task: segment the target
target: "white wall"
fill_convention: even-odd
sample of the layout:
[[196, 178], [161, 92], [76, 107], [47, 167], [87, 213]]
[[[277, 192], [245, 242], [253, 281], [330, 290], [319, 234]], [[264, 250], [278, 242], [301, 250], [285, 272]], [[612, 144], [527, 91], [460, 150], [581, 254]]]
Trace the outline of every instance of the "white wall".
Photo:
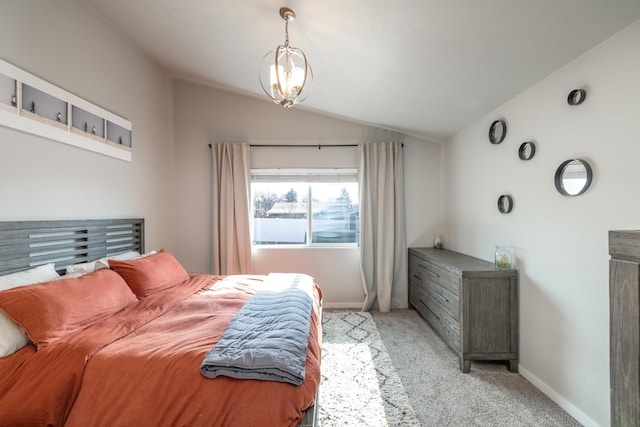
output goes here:
[[38, 1], [34, 0], [2, 1], [0, 16], [0, 55], [2, 59], [78, 96], [130, 120], [133, 127], [133, 159], [130, 163], [6, 128], [0, 126], [0, 220], [61, 219], [120, 217], [140, 216], [146, 219], [148, 248], [166, 247], [172, 249], [174, 241], [174, 196], [172, 91], [170, 78], [146, 59], [132, 46], [125, 41], [84, 2], [79, 0]]
[[[434, 231], [441, 226], [438, 205], [440, 197], [440, 145], [374, 127], [354, 123], [306, 111], [300, 106], [285, 110], [264, 98], [254, 98], [177, 80], [174, 84], [174, 95], [177, 186], [177, 256], [189, 271], [210, 272], [210, 218], [209, 197], [210, 155], [208, 144], [212, 142], [229, 142], [297, 144], [355, 144], [362, 141], [405, 141], [407, 217], [407, 241], [409, 245], [430, 244]], [[326, 307], [361, 307], [364, 297], [360, 277], [358, 248], [327, 249], [319, 248], [255, 248], [253, 252], [254, 272], [260, 274], [276, 271], [304, 271], [314, 276], [323, 289]], [[294, 165], [308, 165], [311, 156], [330, 155], [335, 163], [345, 162], [344, 153], [327, 148], [318, 153], [315, 149], [297, 150], [286, 148], [279, 151], [277, 155], [286, 157]], [[256, 149], [252, 154], [254, 162], [260, 157]]]
[[[456, 135], [444, 145], [444, 164], [448, 247], [492, 261], [495, 244], [510, 244], [516, 246], [520, 283], [520, 350], [521, 372], [586, 425], [609, 425], [609, 361], [608, 230], [638, 228], [640, 219], [640, 202], [635, 187], [640, 181], [640, 133], [638, 125], [640, 117], [640, 25], [640, 20]], [[572, 158], [585, 158], [593, 166], [594, 178], [591, 188], [580, 197], [562, 197], [554, 188], [554, 173], [560, 162]], [[490, 145], [487, 135], [490, 123], [501, 116], [507, 120], [508, 131], [505, 141], [499, 145]], [[519, 160], [517, 152], [520, 143], [533, 138], [538, 149], [534, 158], [527, 162]], [[504, 193], [513, 195], [515, 208], [510, 215], [500, 214], [496, 207], [497, 197]], [[580, 106], [568, 106], [566, 100], [569, 91], [582, 87], [587, 89], [587, 100]]]

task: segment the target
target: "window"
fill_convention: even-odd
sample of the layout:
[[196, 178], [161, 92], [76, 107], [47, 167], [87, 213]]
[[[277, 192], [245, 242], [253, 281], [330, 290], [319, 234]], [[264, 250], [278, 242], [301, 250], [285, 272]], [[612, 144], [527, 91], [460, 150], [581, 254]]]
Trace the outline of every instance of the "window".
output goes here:
[[353, 246], [359, 244], [359, 216], [357, 176], [354, 170], [290, 171], [281, 170], [275, 171], [253, 171], [252, 172], [252, 245], [284, 245], [327, 246], [346, 245]]

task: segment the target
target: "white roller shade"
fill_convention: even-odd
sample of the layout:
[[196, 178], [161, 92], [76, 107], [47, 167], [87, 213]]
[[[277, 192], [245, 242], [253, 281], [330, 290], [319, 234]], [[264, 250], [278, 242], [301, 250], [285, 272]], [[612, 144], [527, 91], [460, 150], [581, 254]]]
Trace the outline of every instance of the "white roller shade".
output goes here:
[[253, 182], [304, 182], [308, 183], [317, 182], [357, 182], [357, 168], [314, 168], [310, 169], [288, 168], [269, 169], [265, 168], [263, 169], [252, 169], [251, 174], [251, 178]]

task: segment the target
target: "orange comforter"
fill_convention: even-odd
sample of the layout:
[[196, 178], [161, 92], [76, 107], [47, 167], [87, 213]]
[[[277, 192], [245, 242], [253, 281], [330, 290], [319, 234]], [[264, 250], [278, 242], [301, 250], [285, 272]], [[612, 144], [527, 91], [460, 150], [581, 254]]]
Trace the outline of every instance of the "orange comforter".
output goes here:
[[263, 279], [259, 276], [221, 276], [199, 275], [174, 287], [154, 294], [128, 306], [124, 310], [77, 333], [66, 336], [39, 351], [30, 346], [0, 361], [0, 424], [16, 426], [143, 426], [295, 426], [304, 416], [303, 411], [313, 404], [320, 377], [321, 339], [320, 290], [316, 288], [306, 366], [306, 379], [299, 387], [287, 383], [255, 380], [238, 380], [227, 377], [207, 378], [200, 373], [200, 365], [205, 355], [218, 341], [231, 318], [250, 297]]

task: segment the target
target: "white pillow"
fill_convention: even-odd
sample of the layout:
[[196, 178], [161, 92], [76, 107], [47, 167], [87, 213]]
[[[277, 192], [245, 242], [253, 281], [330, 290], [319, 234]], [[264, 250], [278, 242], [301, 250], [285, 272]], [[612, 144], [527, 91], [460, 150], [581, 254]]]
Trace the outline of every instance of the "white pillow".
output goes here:
[[55, 269], [54, 263], [46, 264], [26, 270], [2, 276], [0, 276], [0, 291], [10, 289], [15, 287], [53, 280], [60, 277], [60, 276]]
[[[10, 289], [15, 287], [28, 285], [57, 279], [61, 277], [55, 270], [54, 262], [27, 270], [2, 276], [0, 276], [0, 291]], [[4, 357], [9, 355], [24, 347], [28, 344], [28, 338], [24, 331], [3, 313], [0, 310], [0, 357]]]
[[70, 275], [74, 275], [75, 278], [80, 275], [87, 274], [101, 268], [106, 268], [101, 264], [99, 265], [97, 261], [93, 261], [89, 262], [70, 265], [66, 267], [66, 272], [65, 276]]
[[4, 357], [12, 354], [24, 347], [28, 344], [28, 338], [22, 328], [17, 325], [3, 313], [0, 311], [0, 357]]
[[96, 261], [96, 269], [101, 268], [110, 268], [108, 261], [109, 259], [120, 260], [130, 260], [148, 256], [157, 252], [155, 251], [151, 251], [142, 255], [136, 251], [131, 251], [113, 256], [106, 258], [102, 258]]

